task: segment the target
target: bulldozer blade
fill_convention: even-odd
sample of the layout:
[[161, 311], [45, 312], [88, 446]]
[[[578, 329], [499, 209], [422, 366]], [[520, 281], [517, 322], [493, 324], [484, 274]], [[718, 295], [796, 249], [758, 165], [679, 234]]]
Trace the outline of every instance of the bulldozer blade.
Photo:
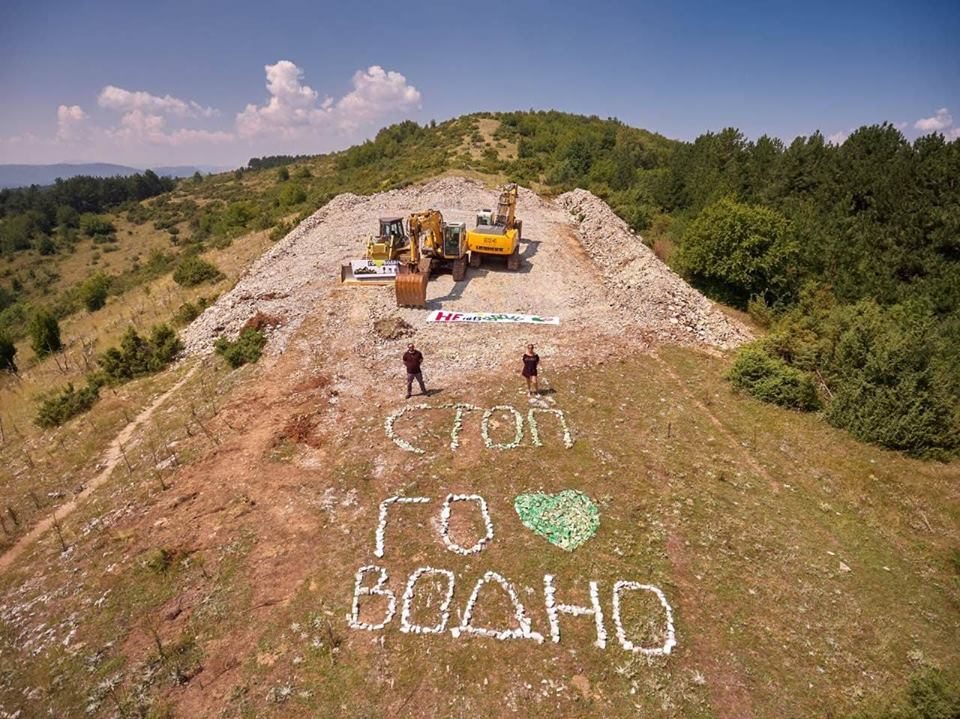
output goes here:
[[428, 275], [424, 273], [412, 272], [397, 275], [395, 282], [397, 307], [407, 307], [426, 308], [426, 293], [428, 281]]

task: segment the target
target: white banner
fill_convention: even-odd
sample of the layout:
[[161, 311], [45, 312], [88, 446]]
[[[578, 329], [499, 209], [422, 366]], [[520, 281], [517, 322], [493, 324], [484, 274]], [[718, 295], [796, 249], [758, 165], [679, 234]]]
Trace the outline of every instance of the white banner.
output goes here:
[[368, 260], [351, 260], [351, 268], [353, 275], [356, 279], [361, 279], [366, 277], [373, 278], [395, 277], [398, 272], [399, 262], [395, 260], [380, 261]]
[[437, 310], [429, 313], [426, 319], [427, 322], [447, 323], [482, 323], [505, 324], [521, 323], [532, 324], [559, 325], [560, 321], [559, 317], [548, 317], [537, 315], [509, 313], [471, 312], [449, 312]]

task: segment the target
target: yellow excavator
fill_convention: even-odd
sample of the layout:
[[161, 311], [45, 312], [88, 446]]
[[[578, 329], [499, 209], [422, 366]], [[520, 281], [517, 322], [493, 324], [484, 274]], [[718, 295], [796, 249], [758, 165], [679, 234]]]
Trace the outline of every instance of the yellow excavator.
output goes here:
[[442, 267], [450, 267], [455, 282], [465, 279], [468, 260], [467, 233], [464, 223], [446, 224], [440, 211], [432, 210], [410, 214], [407, 222], [410, 250], [409, 255], [400, 263], [395, 283], [397, 305], [420, 308], [426, 307], [426, 291], [431, 272]]
[[468, 231], [467, 238], [469, 253], [469, 262], [471, 267], [480, 267], [484, 256], [489, 255], [507, 257], [507, 268], [512, 271], [518, 270], [521, 264], [519, 248], [522, 232], [522, 221], [516, 218], [516, 208], [518, 196], [518, 187], [516, 183], [511, 183], [504, 188], [499, 197], [496, 213], [491, 210], [478, 211], [476, 219], [476, 227]]
[[362, 260], [353, 260], [341, 266], [341, 282], [349, 284], [372, 285], [380, 285], [392, 283], [395, 278], [400, 259], [409, 250], [409, 239], [405, 231], [402, 217], [379, 217], [379, 234], [368, 239], [366, 252]]

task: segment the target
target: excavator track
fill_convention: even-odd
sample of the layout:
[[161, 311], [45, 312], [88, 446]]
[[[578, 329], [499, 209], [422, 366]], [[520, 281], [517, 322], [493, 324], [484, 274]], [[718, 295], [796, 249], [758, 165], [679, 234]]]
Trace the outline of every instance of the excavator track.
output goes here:
[[426, 294], [429, 274], [421, 272], [402, 272], [396, 276], [395, 284], [397, 307], [403, 307], [426, 308]]

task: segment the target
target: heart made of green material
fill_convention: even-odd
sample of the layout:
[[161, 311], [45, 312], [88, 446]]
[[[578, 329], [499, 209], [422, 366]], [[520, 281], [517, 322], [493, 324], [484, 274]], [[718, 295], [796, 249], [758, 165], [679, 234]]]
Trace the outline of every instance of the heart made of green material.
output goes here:
[[592, 537], [599, 528], [600, 520], [599, 512], [596, 506], [586, 494], [575, 490], [564, 490], [556, 494], [535, 493], [518, 495], [515, 499], [514, 506], [524, 526], [547, 539], [551, 543], [567, 551], [572, 551]]

